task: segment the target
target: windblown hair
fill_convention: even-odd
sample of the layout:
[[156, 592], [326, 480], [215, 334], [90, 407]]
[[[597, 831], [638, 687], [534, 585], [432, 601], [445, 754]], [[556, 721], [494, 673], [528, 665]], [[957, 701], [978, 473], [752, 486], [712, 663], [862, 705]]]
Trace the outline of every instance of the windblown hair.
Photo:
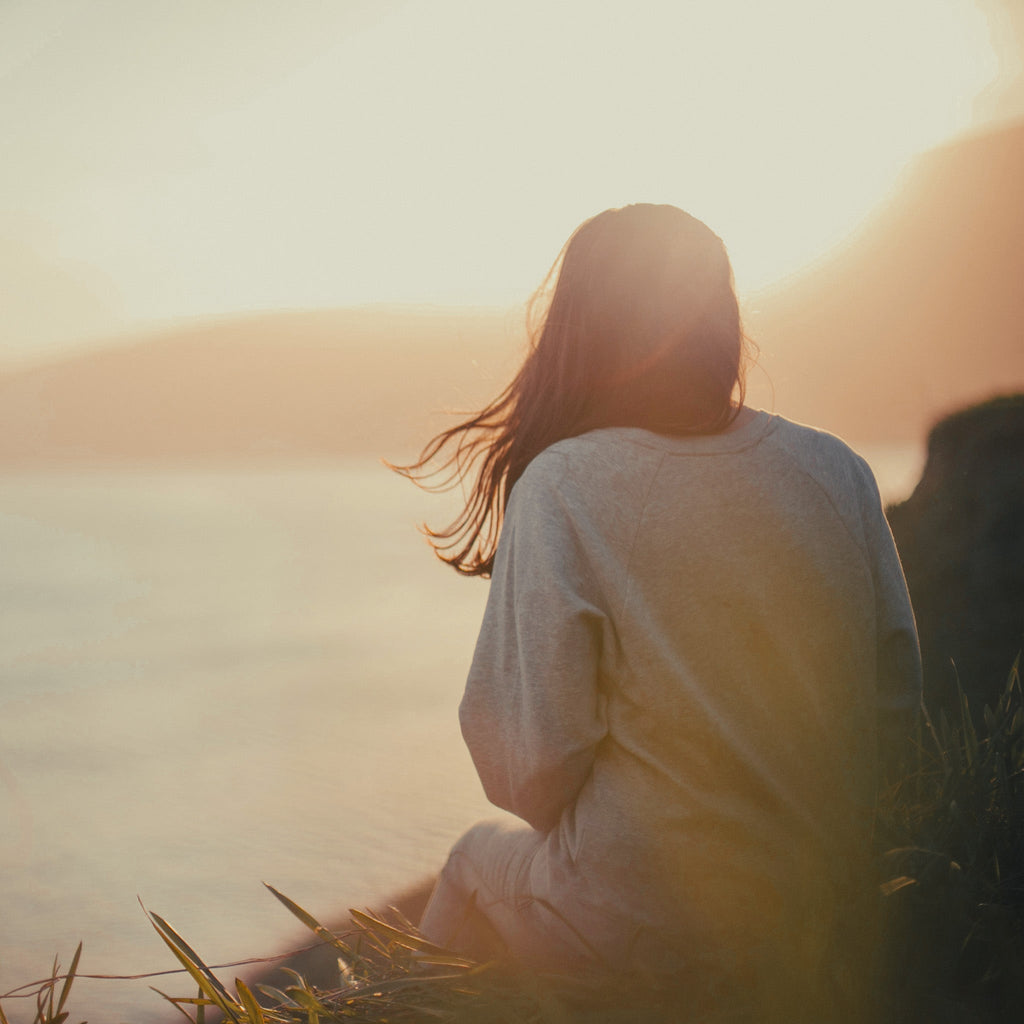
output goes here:
[[413, 465], [391, 468], [433, 490], [445, 490], [462, 483], [468, 491], [464, 509], [448, 527], [437, 531], [424, 528], [438, 556], [464, 575], [490, 576], [504, 512], [511, 490], [531, 460], [554, 442], [602, 427], [633, 426], [668, 435], [711, 434], [725, 429], [741, 410], [744, 392], [745, 346], [729, 261], [723, 242], [702, 222], [673, 206], [640, 204], [606, 211], [584, 222], [571, 236], [529, 305], [529, 353], [512, 382], [483, 410], [432, 438]]

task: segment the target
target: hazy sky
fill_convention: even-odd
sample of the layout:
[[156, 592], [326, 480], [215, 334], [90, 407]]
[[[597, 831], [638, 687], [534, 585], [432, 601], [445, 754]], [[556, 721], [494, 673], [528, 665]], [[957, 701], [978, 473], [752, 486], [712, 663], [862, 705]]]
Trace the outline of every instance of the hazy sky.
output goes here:
[[667, 0], [516, 0], [0, 0], [0, 361], [16, 360], [161, 319], [251, 309], [311, 307], [385, 301], [500, 304], [524, 301], [576, 223], [603, 208], [637, 200], [672, 201], [705, 219], [727, 240], [743, 291], [792, 271], [838, 241], [880, 197], [912, 153], [994, 117], [1017, 113], [1012, 88], [1021, 0], [864, 0], [843, 4], [808, 0]]

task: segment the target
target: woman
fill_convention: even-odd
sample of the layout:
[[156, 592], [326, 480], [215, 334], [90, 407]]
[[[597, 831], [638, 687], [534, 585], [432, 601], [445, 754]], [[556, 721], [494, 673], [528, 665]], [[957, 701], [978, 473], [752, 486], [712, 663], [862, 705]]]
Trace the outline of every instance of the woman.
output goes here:
[[724, 244], [702, 222], [671, 206], [637, 205], [600, 213], [573, 233], [539, 295], [545, 307], [524, 364], [510, 386], [482, 412], [436, 437], [406, 474], [424, 478], [435, 465], [469, 488], [465, 510], [449, 529], [429, 534], [440, 556], [462, 574], [492, 576], [488, 603], [460, 711], [462, 730], [489, 799], [526, 823], [477, 825], [456, 844], [421, 923], [427, 938], [481, 958], [504, 953], [547, 966], [632, 966], [736, 990], [790, 1018], [803, 1007], [829, 956], [840, 910], [869, 858], [879, 718], [898, 722], [918, 705], [919, 655], [906, 588], [870, 469], [836, 437], [743, 406], [744, 342]]

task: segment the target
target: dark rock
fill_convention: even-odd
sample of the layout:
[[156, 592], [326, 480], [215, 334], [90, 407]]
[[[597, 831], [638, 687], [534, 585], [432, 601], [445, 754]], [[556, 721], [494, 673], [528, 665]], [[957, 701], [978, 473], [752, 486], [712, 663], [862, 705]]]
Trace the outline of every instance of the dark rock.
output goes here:
[[996, 398], [944, 418], [930, 432], [923, 476], [909, 499], [887, 510], [916, 614], [924, 663], [925, 701], [933, 716], [941, 709], [958, 717], [958, 680], [978, 717], [986, 703], [993, 707], [1004, 688], [1011, 665], [1024, 644], [1024, 393]]

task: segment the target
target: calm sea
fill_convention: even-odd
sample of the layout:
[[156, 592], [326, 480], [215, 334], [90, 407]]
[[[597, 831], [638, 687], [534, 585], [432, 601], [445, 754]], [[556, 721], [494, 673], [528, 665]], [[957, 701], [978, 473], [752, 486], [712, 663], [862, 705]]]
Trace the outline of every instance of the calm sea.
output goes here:
[[[260, 885], [265, 879], [322, 918], [336, 920], [348, 906], [368, 906], [437, 870], [454, 838], [488, 810], [459, 736], [455, 713], [486, 593], [485, 582], [461, 579], [435, 561], [413, 524], [434, 515], [439, 502], [370, 461], [353, 460], [272, 471], [245, 470], [14, 474], [0, 482], [0, 992], [47, 974], [55, 953], [66, 963], [82, 939], [84, 974], [135, 974], [174, 966], [137, 901], [168, 919], [210, 963], [275, 953], [305, 943], [307, 935]], [[147, 982], [82, 981], [71, 1006], [76, 1019], [143, 1023], [174, 1018]], [[908, 494], [921, 463], [918, 449], [865, 449], [888, 499]], [[151, 982], [174, 994], [191, 994], [191, 985], [176, 976]], [[15, 1019], [32, 1014], [16, 1000], [3, 1001]]]

